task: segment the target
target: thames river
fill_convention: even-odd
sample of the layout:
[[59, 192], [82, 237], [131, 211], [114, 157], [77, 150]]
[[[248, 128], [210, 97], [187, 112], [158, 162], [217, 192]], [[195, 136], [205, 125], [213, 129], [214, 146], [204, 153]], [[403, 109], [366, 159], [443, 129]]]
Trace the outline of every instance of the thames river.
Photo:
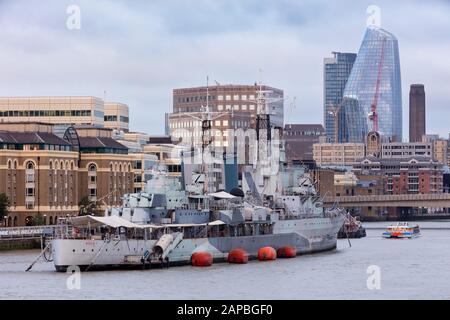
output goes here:
[[[36, 264], [31, 272], [23, 272], [40, 251], [0, 252], [0, 299], [7, 299], [439, 299], [450, 299], [450, 221], [444, 222], [421, 222], [422, 237], [411, 240], [392, 240], [380, 238], [383, 228], [389, 223], [367, 223], [367, 237], [362, 239], [351, 239], [351, 248], [347, 240], [339, 240], [337, 250], [332, 252], [303, 256], [294, 259], [265, 262], [253, 261], [246, 265], [216, 264], [209, 268], [178, 267], [140, 271], [108, 271], [83, 273], [79, 281], [79, 289], [68, 289], [67, 282], [69, 275], [54, 272], [52, 264], [43, 262]], [[377, 271], [373, 274], [368, 274], [368, 268], [370, 272]]]

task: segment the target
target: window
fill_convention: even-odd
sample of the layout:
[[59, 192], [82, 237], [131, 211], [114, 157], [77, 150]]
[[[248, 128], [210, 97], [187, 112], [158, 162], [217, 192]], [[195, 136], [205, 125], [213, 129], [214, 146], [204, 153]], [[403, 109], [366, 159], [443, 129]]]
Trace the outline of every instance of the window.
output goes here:
[[242, 111], [247, 111], [247, 105], [242, 105], [241, 107]]
[[231, 95], [226, 95], [226, 100], [229, 101], [231, 100]]
[[93, 164], [89, 164], [88, 169], [88, 177], [89, 185], [88, 183], [89, 196], [91, 201], [96, 201], [97, 191], [97, 167], [96, 165], [92, 163]]
[[221, 111], [223, 110], [223, 105], [218, 105], [218, 110]]
[[239, 95], [234, 95], [234, 99], [233, 97], [234, 100], [239, 100]]
[[221, 95], [219, 95], [218, 98], [219, 101], [223, 101], [223, 96]]
[[221, 125], [221, 121], [220, 120], [216, 120], [215, 122], [215, 126], [220, 126]]
[[239, 105], [234, 105], [234, 109], [235, 111], [239, 111]]

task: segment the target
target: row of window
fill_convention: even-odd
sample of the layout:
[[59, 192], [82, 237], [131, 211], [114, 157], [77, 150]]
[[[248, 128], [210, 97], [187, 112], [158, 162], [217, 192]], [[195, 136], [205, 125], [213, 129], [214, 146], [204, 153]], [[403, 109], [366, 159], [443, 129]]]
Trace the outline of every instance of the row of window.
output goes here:
[[229, 111], [233, 110], [234, 111], [254, 111], [255, 109], [255, 105], [251, 104], [252, 105], [224, 105], [218, 105], [217, 108], [218, 111], [222, 111], [224, 110]]
[[25, 110], [14, 110], [12, 111], [0, 111], [0, 117], [82, 117], [91, 116], [91, 110], [29, 110], [31, 111]]
[[[209, 96], [209, 101], [213, 101], [217, 99], [219, 101], [255, 101], [257, 97], [253, 94], [249, 94], [251, 95], [218, 95], [217, 98], [214, 94]], [[205, 96], [193, 96], [189, 97], [180, 97], [177, 99], [178, 103], [188, 103], [199, 102], [203, 102], [207, 101], [207, 97]]]
[[71, 146], [67, 145], [61, 145], [39, 144], [12, 144], [0, 143], [0, 149], [15, 150], [20, 150], [33, 151], [42, 150], [61, 151], [71, 151]]
[[323, 134], [321, 131], [296, 131], [286, 130], [284, 134], [287, 136], [319, 136]]
[[129, 117], [122, 116], [118, 117], [117, 115], [107, 115], [105, 116], [104, 117], [104, 121], [107, 122], [117, 122], [119, 118], [120, 120], [120, 122], [129, 123]]
[[[169, 123], [169, 127], [173, 129], [184, 128], [192, 128], [201, 127], [201, 122], [199, 121], [185, 121], [181, 122], [173, 122]], [[231, 121], [231, 126], [237, 128], [248, 128], [250, 124], [250, 122], [248, 121], [235, 120]], [[227, 120], [214, 120], [213, 123], [215, 127], [228, 127], [230, 122]]]

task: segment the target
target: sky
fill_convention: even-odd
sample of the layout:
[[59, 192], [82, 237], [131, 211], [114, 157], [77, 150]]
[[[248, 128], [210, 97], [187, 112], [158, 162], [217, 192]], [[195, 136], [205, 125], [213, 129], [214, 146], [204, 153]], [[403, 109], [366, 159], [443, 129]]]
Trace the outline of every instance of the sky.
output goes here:
[[[111, 101], [126, 103], [130, 106], [130, 130], [153, 134], [164, 134], [164, 113], [172, 111], [172, 90], [176, 88], [206, 85], [206, 76], [222, 84], [252, 84], [257, 81], [285, 90], [285, 120], [290, 123], [323, 123], [323, 58], [330, 56], [332, 51], [358, 52], [369, 17], [366, 9], [371, 5], [379, 6], [381, 15], [381, 27], [393, 33], [399, 39], [403, 96], [403, 122], [404, 140], [408, 133], [409, 84], [424, 83], [427, 96], [427, 133], [435, 133], [447, 138], [450, 130], [450, 0], [417, 1], [413, 0], [386, 1], [382, 0], [363, 1], [279, 0], [77, 0], [0, 0], [0, 96], [56, 96], [67, 95], [96, 96]], [[79, 25], [69, 23], [77, 16], [67, 10], [72, 4], [79, 7]]]

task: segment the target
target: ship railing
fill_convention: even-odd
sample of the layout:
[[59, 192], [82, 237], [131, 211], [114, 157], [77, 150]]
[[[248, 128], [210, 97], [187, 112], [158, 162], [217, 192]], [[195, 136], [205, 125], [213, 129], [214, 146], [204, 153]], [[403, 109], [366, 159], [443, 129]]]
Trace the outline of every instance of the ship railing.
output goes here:
[[320, 216], [321, 215], [310, 213], [308, 214], [291, 215], [287, 215], [279, 216], [279, 220], [292, 220], [307, 219], [316, 218]]

